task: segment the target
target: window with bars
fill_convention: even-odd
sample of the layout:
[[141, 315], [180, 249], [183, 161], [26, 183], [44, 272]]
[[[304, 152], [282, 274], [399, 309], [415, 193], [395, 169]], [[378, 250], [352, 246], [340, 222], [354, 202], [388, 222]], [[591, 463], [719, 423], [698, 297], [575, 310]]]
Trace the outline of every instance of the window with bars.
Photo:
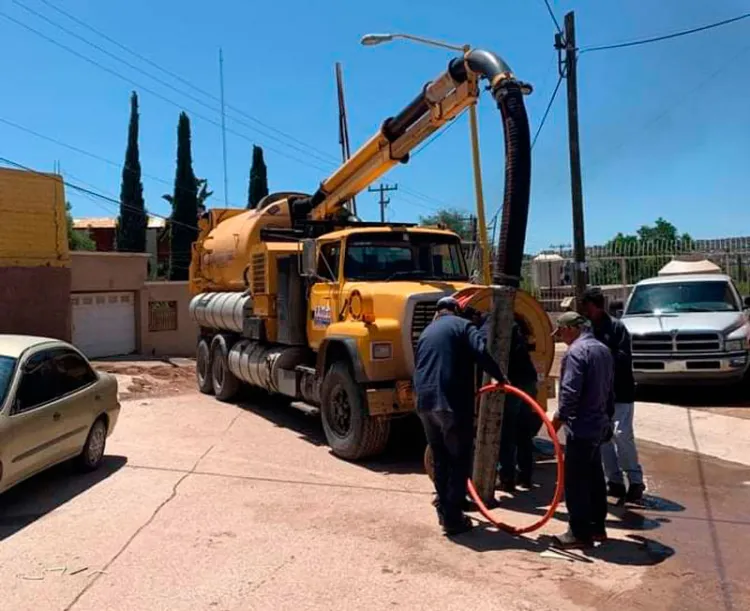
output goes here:
[[150, 332], [172, 331], [177, 330], [178, 326], [177, 309], [177, 301], [150, 301], [148, 311], [148, 328]]

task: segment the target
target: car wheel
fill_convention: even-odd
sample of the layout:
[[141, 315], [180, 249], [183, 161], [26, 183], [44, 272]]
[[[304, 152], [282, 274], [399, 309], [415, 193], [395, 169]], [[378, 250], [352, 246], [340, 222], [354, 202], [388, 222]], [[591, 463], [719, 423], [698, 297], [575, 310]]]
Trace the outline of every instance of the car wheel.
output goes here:
[[101, 417], [95, 421], [90, 430], [84, 447], [78, 458], [79, 467], [84, 471], [89, 472], [97, 469], [101, 463], [105, 452], [107, 433], [107, 426], [104, 418]]
[[229, 402], [237, 396], [241, 387], [241, 382], [230, 370], [228, 366], [228, 350], [225, 342], [218, 337], [214, 342], [211, 354], [211, 377], [214, 394], [218, 400], [225, 402]]
[[382, 453], [387, 444], [390, 432], [390, 420], [374, 418], [368, 414], [365, 393], [352, 377], [350, 370], [345, 363], [337, 362], [329, 370], [324, 379], [321, 392], [321, 413], [324, 432], [328, 443], [335, 455], [347, 460], [359, 460]]
[[208, 343], [204, 338], [198, 342], [196, 356], [196, 378], [198, 386], [200, 392], [206, 394], [213, 394], [214, 390], [211, 372], [211, 358], [210, 349]]

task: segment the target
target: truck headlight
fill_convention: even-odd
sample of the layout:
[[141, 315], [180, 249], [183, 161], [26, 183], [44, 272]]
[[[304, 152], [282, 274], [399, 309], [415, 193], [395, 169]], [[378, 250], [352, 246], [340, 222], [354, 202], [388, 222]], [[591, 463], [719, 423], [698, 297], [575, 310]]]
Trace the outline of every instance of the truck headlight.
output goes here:
[[372, 342], [371, 345], [371, 354], [372, 360], [387, 360], [392, 358], [392, 342]]
[[729, 352], [740, 351], [746, 349], [746, 344], [744, 340], [740, 339], [729, 340], [725, 341], [725, 350]]

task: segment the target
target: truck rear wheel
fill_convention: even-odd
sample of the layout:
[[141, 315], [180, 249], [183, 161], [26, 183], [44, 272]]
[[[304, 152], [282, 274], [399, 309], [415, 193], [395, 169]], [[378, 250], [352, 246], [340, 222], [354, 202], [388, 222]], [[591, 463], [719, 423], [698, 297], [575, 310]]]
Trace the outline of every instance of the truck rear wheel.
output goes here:
[[213, 343], [211, 354], [211, 378], [214, 394], [218, 400], [226, 402], [230, 401], [238, 394], [241, 384], [240, 380], [229, 370], [228, 363], [228, 347], [223, 339], [220, 335]]
[[346, 460], [358, 460], [381, 453], [386, 447], [390, 431], [390, 421], [383, 419], [375, 419], [368, 414], [365, 394], [363, 390], [354, 380], [350, 370], [343, 362], [337, 362], [326, 372], [321, 391], [321, 411], [323, 427], [327, 441], [334, 454]]
[[202, 339], [198, 342], [196, 354], [196, 378], [198, 387], [201, 393], [208, 394], [214, 394], [213, 384], [211, 365], [211, 355], [209, 345], [205, 339]]

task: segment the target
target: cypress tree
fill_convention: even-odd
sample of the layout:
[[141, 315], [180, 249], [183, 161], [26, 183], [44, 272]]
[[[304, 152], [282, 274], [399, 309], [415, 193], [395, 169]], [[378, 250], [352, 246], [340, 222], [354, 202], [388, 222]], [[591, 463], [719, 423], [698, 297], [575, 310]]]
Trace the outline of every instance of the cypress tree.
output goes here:
[[247, 209], [254, 209], [263, 197], [268, 195], [267, 169], [263, 156], [263, 151], [261, 147], [253, 145], [252, 164], [251, 163]]
[[128, 140], [122, 176], [120, 199], [120, 212], [117, 223], [117, 250], [124, 252], [146, 252], [147, 217], [144, 203], [138, 140], [139, 128], [138, 98], [136, 92], [132, 92], [130, 101], [131, 107], [128, 135]]
[[170, 225], [171, 239], [169, 280], [187, 280], [189, 275], [189, 268], [191, 257], [191, 247], [198, 234], [197, 226], [198, 214], [198, 181], [193, 171], [192, 163], [190, 121], [186, 113], [182, 112], [179, 117], [178, 130], [177, 163], [173, 196], [165, 198], [172, 202], [172, 212]]

